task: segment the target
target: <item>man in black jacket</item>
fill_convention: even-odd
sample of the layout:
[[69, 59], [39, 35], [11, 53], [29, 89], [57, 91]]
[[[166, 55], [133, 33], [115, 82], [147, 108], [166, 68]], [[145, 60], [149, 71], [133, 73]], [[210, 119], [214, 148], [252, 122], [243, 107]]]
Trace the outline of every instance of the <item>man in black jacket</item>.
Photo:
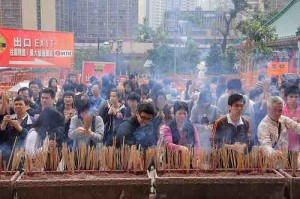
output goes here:
[[[149, 122], [150, 120], [154, 118], [155, 114], [155, 109], [152, 103], [151, 103], [147, 101], [143, 101], [138, 104], [136, 115], [129, 118], [121, 123], [117, 130], [117, 141], [119, 145], [123, 144], [123, 138], [124, 140], [124, 144], [127, 145], [134, 145], [143, 144], [139, 142], [148, 141], [146, 140], [137, 139], [138, 135], [135, 133], [138, 128], [142, 128], [146, 126]], [[146, 139], [152, 139], [147, 136], [142, 136]], [[151, 134], [155, 132], [149, 132]], [[149, 136], [152, 137], [154, 136]]]
[[29, 105], [29, 101], [25, 98], [23, 96], [19, 96], [14, 99], [14, 103], [13, 106], [15, 114], [11, 115], [7, 115], [5, 116], [1, 125], [0, 136], [0, 140], [1, 148], [3, 152], [4, 159], [8, 159], [13, 148], [14, 143], [16, 142], [16, 147], [20, 148], [23, 144], [28, 132], [32, 126], [33, 124], [33, 118], [26, 112], [27, 108]]

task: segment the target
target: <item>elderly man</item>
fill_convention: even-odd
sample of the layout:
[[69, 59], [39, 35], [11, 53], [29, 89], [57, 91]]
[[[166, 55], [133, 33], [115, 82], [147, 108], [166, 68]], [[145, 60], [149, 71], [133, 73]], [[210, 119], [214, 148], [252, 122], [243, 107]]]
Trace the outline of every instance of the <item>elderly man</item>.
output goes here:
[[259, 144], [266, 155], [279, 156], [283, 153], [287, 153], [288, 145], [288, 137], [287, 130], [290, 129], [294, 131], [295, 133], [300, 134], [300, 124], [293, 120], [287, 117], [282, 115], [284, 102], [281, 97], [275, 96], [268, 97], [267, 106], [268, 113], [258, 126], [258, 138]]

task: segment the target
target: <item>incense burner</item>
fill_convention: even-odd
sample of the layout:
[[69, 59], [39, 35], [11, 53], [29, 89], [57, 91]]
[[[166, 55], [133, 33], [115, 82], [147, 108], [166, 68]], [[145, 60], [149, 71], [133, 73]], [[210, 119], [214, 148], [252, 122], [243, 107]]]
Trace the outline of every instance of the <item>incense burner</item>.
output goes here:
[[172, 170], [158, 171], [158, 176], [155, 181], [157, 198], [170, 198], [174, 199], [187, 198], [191, 199], [192, 198], [241, 198], [245, 199], [250, 198], [260, 198], [264, 199], [268, 198], [273, 199], [279, 199], [284, 198], [284, 194], [285, 178], [280, 173], [275, 170], [267, 170], [263, 172], [256, 170], [241, 170], [239, 174], [234, 170], [226, 169], [228, 170], [215, 170], [217, 171], [209, 170]]
[[29, 175], [21, 174], [16, 182], [16, 189], [19, 198], [40, 198], [47, 199], [45, 198], [68, 199], [82, 199], [103, 198], [107, 198], [138, 199], [147, 197], [149, 194], [150, 180], [145, 173], [131, 173], [124, 171], [77, 171], [71, 174], [67, 172], [33, 172]]
[[291, 169], [287, 169], [283, 170], [282, 169], [278, 171], [285, 177], [286, 177], [287, 181], [286, 180], [287, 195], [289, 199], [296, 199], [300, 198], [300, 170], [296, 170], [295, 174], [297, 175], [295, 177]]
[[13, 198], [14, 190], [14, 183], [18, 176], [19, 176], [19, 172], [4, 172], [4, 171], [0, 173], [0, 198], [2, 199], [6, 199]]

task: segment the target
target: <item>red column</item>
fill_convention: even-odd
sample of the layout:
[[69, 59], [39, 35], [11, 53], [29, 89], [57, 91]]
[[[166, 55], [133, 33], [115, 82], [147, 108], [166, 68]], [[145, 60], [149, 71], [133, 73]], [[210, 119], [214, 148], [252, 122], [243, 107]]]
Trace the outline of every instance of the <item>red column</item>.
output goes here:
[[289, 58], [289, 73], [296, 73], [296, 60], [295, 58], [296, 50], [295, 48], [291, 48], [291, 50]]

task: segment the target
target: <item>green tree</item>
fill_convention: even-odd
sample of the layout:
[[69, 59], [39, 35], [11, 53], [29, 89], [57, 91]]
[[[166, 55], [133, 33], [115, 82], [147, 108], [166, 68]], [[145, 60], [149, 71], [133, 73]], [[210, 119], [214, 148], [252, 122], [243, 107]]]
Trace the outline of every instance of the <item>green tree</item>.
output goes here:
[[195, 69], [198, 63], [199, 65], [200, 59], [200, 52], [198, 46], [198, 45], [194, 40], [190, 39], [188, 40], [187, 41], [185, 47], [182, 54], [180, 54], [178, 60], [182, 60], [181, 65], [181, 66], [183, 66], [178, 68], [182, 70], [178, 70], [178, 72], [183, 73], [190, 73], [195, 70]]
[[167, 31], [166, 33], [162, 27], [158, 27], [160, 28], [157, 28], [153, 35], [153, 43], [154, 47], [155, 47], [159, 46], [164, 45], [166, 44], [169, 37]]
[[219, 70], [219, 73], [222, 65], [222, 63], [221, 46], [215, 43], [211, 45], [209, 54], [206, 59], [207, 74], [216, 74]]
[[225, 11], [222, 13], [224, 21], [223, 22], [223, 28], [222, 26], [217, 28], [218, 31], [222, 34], [223, 38], [222, 45], [221, 43], [222, 51], [225, 55], [226, 53], [226, 52], [228, 40], [229, 35], [231, 30], [235, 28], [234, 26], [233, 28], [233, 21], [237, 18], [238, 14], [244, 11], [245, 11], [248, 6], [247, 0], [231, 0], [233, 4], [233, 8], [228, 11]]
[[266, 15], [262, 13], [257, 13], [253, 15], [253, 17], [247, 20], [241, 22], [238, 27], [242, 34], [246, 36], [247, 40], [248, 40], [254, 43], [254, 47], [253, 50], [257, 53], [261, 53], [265, 55], [270, 55], [272, 51], [272, 49], [266, 46], [266, 42], [275, 41], [277, 38], [276, 31], [274, 27], [266, 26], [264, 25], [267, 20]]
[[149, 22], [147, 18], [145, 18], [143, 24], [138, 24], [137, 27], [137, 41], [140, 42], [148, 42], [153, 40], [154, 35], [155, 31], [149, 26]]
[[148, 59], [152, 61], [154, 66], [153, 70], [152, 70], [155, 75], [158, 74], [165, 74], [169, 73], [173, 71], [174, 61], [174, 49], [170, 47], [166, 44], [162, 44], [164, 45], [157, 46], [154, 48], [148, 51], [147, 55]]
[[203, 22], [201, 16], [197, 15], [196, 15], [193, 13], [188, 13], [190, 12], [186, 13], [184, 12], [180, 17], [179, 15], [179, 20], [187, 21], [190, 22], [193, 27], [201, 28], [203, 24]]

